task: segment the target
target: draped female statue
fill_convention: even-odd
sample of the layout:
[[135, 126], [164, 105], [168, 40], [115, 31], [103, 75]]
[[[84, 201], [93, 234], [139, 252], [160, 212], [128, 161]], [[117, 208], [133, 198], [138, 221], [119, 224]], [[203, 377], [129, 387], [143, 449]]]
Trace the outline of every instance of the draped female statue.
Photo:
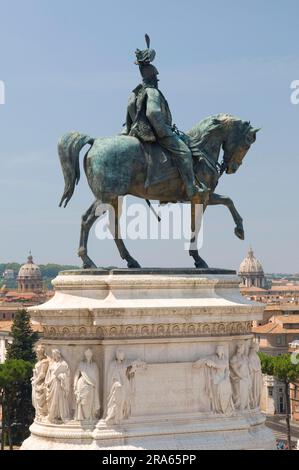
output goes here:
[[262, 383], [262, 379], [261, 362], [257, 354], [259, 349], [259, 345], [255, 342], [253, 342], [250, 348], [248, 359], [249, 363], [249, 367], [251, 383], [251, 393], [250, 402], [251, 408], [259, 408], [260, 406], [261, 399]]
[[205, 374], [206, 388], [210, 403], [211, 410], [215, 413], [229, 414], [233, 411], [232, 392], [229, 374], [229, 366], [228, 359], [225, 353], [225, 348], [221, 345], [216, 346], [216, 353], [206, 358], [201, 359], [195, 362], [192, 367], [196, 368], [205, 367]]
[[250, 390], [250, 383], [251, 385], [249, 369], [248, 357], [245, 353], [245, 347], [243, 343], [237, 344], [235, 355], [231, 358], [230, 363], [230, 375], [233, 393], [233, 400], [234, 404], [237, 409], [244, 410], [249, 408]]
[[48, 411], [48, 422], [66, 421], [70, 417], [69, 400], [70, 370], [68, 365], [62, 357], [61, 352], [57, 349], [52, 349], [52, 359], [49, 366], [45, 380], [46, 396]]
[[74, 377], [74, 391], [76, 402], [75, 419], [80, 420], [86, 420], [91, 421], [95, 420], [100, 409], [99, 392], [99, 372], [97, 364], [92, 360], [93, 356], [91, 349], [87, 349], [84, 354], [85, 358], [84, 360], [80, 362]]
[[44, 345], [38, 345], [36, 352], [37, 357], [38, 361], [37, 361], [33, 370], [33, 376], [31, 380], [32, 388], [32, 404], [35, 409], [36, 413], [36, 418], [39, 419], [43, 417], [47, 416], [48, 413], [46, 400], [46, 396], [45, 379], [49, 365], [49, 359], [46, 354]]

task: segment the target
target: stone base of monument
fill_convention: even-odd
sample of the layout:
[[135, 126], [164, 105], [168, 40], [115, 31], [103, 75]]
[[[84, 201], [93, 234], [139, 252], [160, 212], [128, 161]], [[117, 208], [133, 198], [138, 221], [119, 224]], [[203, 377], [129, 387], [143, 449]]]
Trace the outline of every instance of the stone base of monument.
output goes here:
[[222, 270], [178, 270], [92, 270], [63, 272], [54, 280], [55, 296], [45, 304], [30, 308], [32, 319], [42, 324], [44, 332], [42, 342], [50, 359], [45, 358], [36, 365], [33, 386], [37, 416], [30, 429], [32, 435], [22, 444], [22, 449], [263, 449], [275, 449], [275, 441], [272, 433], [265, 425], [265, 419], [258, 408], [261, 379], [261, 374], [255, 348], [252, 342], [251, 321], [262, 319], [263, 305], [247, 301], [239, 292], [239, 281], [233, 272]]

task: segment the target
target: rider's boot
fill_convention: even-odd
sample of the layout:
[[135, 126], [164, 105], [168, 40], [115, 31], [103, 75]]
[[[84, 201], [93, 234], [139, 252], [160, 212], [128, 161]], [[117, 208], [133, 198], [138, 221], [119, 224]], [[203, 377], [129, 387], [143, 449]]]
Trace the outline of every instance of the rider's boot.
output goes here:
[[200, 182], [199, 185], [196, 184], [193, 169], [192, 158], [186, 158], [184, 159], [177, 159], [176, 163], [177, 162], [180, 174], [183, 180], [186, 190], [187, 195], [190, 200], [197, 196], [202, 196], [206, 194], [209, 190], [204, 183]]

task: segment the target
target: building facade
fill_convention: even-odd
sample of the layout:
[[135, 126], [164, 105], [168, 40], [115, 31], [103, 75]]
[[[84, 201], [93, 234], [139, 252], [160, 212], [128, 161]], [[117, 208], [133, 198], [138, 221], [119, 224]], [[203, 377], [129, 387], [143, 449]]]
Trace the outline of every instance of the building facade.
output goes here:
[[[253, 327], [253, 331], [256, 341], [259, 343], [261, 351], [273, 356], [284, 354], [291, 353], [291, 345], [297, 345], [299, 355], [299, 308], [297, 305], [297, 310], [292, 309], [293, 314], [289, 314], [289, 306], [281, 307], [270, 317], [266, 323]], [[268, 414], [284, 414], [286, 411], [286, 404], [284, 384], [277, 380], [275, 377], [264, 375], [263, 380], [262, 401], [261, 405], [263, 410]], [[291, 416], [293, 421], [299, 421], [299, 384], [291, 384], [290, 388], [291, 408]]]
[[[275, 356], [282, 354], [286, 354], [291, 352], [290, 345], [297, 345], [299, 352], [299, 284], [294, 281], [291, 282], [286, 279], [272, 281], [272, 286], [266, 279], [262, 265], [254, 256], [252, 249], [250, 249], [248, 254], [241, 264], [239, 270], [239, 275], [241, 279], [240, 289], [242, 294], [250, 300], [264, 303], [265, 307], [263, 319], [253, 323], [253, 332], [256, 340], [259, 344], [261, 351], [267, 354]], [[268, 414], [286, 414], [285, 385], [275, 378], [264, 374], [261, 404], [262, 410]], [[290, 389], [292, 420], [299, 421], [299, 384], [291, 384]]]
[[2, 276], [4, 280], [13, 280], [15, 278], [15, 274], [13, 269], [6, 269], [3, 274]]
[[1, 321], [0, 324], [0, 363], [2, 363], [5, 361], [7, 346], [12, 342], [11, 331], [12, 322], [10, 321]]

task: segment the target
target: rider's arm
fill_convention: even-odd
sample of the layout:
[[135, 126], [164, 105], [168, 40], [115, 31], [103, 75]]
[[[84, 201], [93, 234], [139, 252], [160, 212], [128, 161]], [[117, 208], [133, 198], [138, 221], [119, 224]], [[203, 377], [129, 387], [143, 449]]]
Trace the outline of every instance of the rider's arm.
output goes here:
[[158, 90], [154, 88], [147, 88], [147, 95], [146, 114], [147, 118], [155, 131], [157, 136], [161, 138], [171, 136], [173, 135], [171, 128], [167, 123], [161, 107], [161, 98], [160, 94]]
[[125, 123], [121, 132], [122, 135], [128, 135], [130, 131], [133, 122], [135, 118], [136, 112], [136, 97], [134, 93], [132, 93], [129, 98], [127, 108], [126, 123]]

